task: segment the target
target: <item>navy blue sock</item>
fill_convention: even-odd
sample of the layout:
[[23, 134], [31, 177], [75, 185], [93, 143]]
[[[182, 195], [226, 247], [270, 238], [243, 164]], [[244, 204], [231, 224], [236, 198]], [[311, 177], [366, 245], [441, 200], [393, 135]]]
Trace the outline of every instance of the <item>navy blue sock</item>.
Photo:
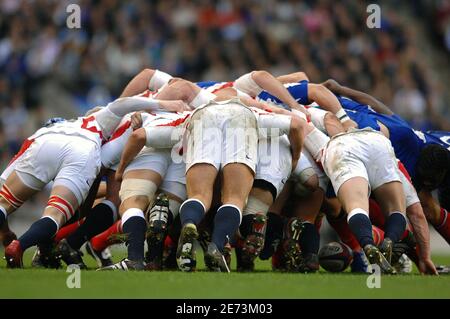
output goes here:
[[228, 205], [222, 205], [217, 211], [214, 221], [214, 229], [212, 235], [212, 242], [216, 245], [218, 249], [222, 251], [227, 240], [227, 238], [230, 239], [235, 233], [238, 230], [241, 218], [241, 213], [237, 207]]
[[259, 257], [263, 260], [269, 259], [275, 252], [279, 244], [283, 238], [283, 229], [284, 225], [283, 218], [281, 215], [270, 212], [268, 212], [267, 217], [268, 217], [264, 247]]
[[7, 214], [5, 209], [4, 208], [0, 206], [0, 226], [1, 228], [6, 221]]
[[318, 254], [319, 249], [320, 245], [320, 235], [315, 225], [308, 222], [304, 222], [303, 225], [303, 230], [300, 237], [299, 242], [301, 248], [304, 255], [311, 254]]
[[48, 242], [56, 233], [58, 229], [58, 226], [54, 220], [48, 217], [43, 217], [31, 225], [31, 227], [18, 239], [21, 247], [23, 251], [24, 251], [30, 247], [44, 242]]
[[368, 216], [362, 213], [355, 213], [348, 221], [349, 226], [352, 232], [355, 236], [362, 248], [369, 244], [374, 245], [372, 233], [372, 225], [370, 220]]
[[144, 261], [144, 245], [145, 237], [147, 226], [145, 219], [139, 216], [132, 216], [124, 223], [122, 228], [124, 234], [127, 234], [128, 258], [133, 261]]
[[406, 219], [404, 215], [396, 212], [397, 213], [392, 213], [388, 218], [385, 224], [385, 238], [387, 238], [391, 239], [394, 243], [399, 241], [404, 232], [406, 228]]
[[67, 237], [67, 241], [70, 246], [74, 249], [79, 250], [84, 243], [89, 240], [96, 235], [99, 234], [109, 228], [114, 222], [114, 212], [112, 208], [108, 204], [104, 203], [99, 203], [90, 211], [85, 220], [83, 224], [73, 233]]
[[179, 212], [182, 226], [188, 223], [192, 223], [196, 225], [200, 223], [203, 218], [205, 214], [205, 209], [201, 202], [197, 200], [193, 199], [187, 199], [181, 206]]

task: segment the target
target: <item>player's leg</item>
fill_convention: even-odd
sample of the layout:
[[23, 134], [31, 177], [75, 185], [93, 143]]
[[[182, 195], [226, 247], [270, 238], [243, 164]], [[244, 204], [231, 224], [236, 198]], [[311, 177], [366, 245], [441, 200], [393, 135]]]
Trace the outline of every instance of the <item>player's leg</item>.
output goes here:
[[177, 250], [177, 262], [181, 271], [190, 271], [195, 270], [196, 262], [195, 255], [194, 242], [198, 237], [197, 225], [199, 225], [205, 214], [210, 208], [213, 195], [213, 188], [218, 172], [217, 168], [213, 165], [205, 163], [198, 163], [190, 167], [186, 174], [186, 180], [187, 200], [184, 201], [179, 210], [182, 227]]
[[58, 230], [60, 226], [73, 216], [74, 212], [78, 207], [78, 200], [75, 194], [67, 187], [59, 185], [55, 185], [52, 189], [49, 200], [43, 214], [43, 217], [31, 225], [29, 229], [17, 240], [12, 242], [5, 251], [5, 256], [7, 260], [9, 267], [22, 267], [22, 255], [25, 250], [33, 246], [43, 243], [52, 241], [54, 236]]
[[405, 230], [407, 223], [406, 216], [405, 197], [402, 185], [400, 182], [392, 182], [383, 185], [373, 190], [374, 195], [382, 210], [387, 217], [384, 228], [385, 234], [383, 242], [380, 247], [380, 248], [387, 259], [391, 264], [393, 244], [399, 241]]
[[[27, 200], [44, 186], [43, 183], [37, 180], [32, 176], [28, 174], [20, 173], [13, 171], [8, 177], [5, 182], [1, 187], [0, 192], [0, 226], [1, 228], [5, 222], [6, 224], [7, 216], [12, 213], [17, 209]], [[39, 185], [35, 183], [28, 185], [30, 181], [34, 182], [35, 180]]]
[[117, 202], [116, 198], [119, 190], [120, 184], [114, 180], [114, 171], [109, 171], [107, 174], [107, 183], [106, 198], [102, 200], [90, 210], [80, 227], [66, 238], [68, 246], [75, 250], [79, 250], [85, 242], [109, 228], [117, 219], [117, 206], [113, 201]]
[[196, 262], [194, 242], [198, 237], [198, 232], [197, 228], [206, 213], [210, 208], [213, 196], [213, 191], [216, 178], [220, 167], [222, 146], [222, 132], [219, 128], [224, 116], [214, 105], [209, 105], [204, 108], [194, 113], [189, 120], [186, 145], [185, 151], [187, 200], [184, 201], [179, 210], [181, 225], [181, 232], [178, 244], [176, 256], [178, 266], [181, 271], [190, 271], [195, 270]]
[[117, 269], [124, 270], [144, 270], [144, 245], [147, 228], [147, 224], [144, 213], [154, 199], [158, 186], [162, 183], [162, 178], [161, 174], [155, 171], [146, 169], [132, 169], [125, 171], [124, 178], [121, 185], [120, 194], [121, 204], [119, 208], [119, 212], [121, 216], [122, 231], [126, 236], [128, 254], [127, 258], [111, 266], [102, 268], [104, 270], [113, 270]]

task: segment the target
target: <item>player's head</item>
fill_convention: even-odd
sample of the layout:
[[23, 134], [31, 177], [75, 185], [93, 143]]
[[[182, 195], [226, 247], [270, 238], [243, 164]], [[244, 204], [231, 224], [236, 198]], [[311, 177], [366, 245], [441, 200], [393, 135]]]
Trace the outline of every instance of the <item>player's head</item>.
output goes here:
[[425, 188], [431, 190], [438, 188], [444, 179], [446, 175], [449, 171], [450, 163], [450, 152], [445, 148], [439, 145], [434, 144], [425, 147], [421, 152], [418, 160], [417, 165], [416, 171]]

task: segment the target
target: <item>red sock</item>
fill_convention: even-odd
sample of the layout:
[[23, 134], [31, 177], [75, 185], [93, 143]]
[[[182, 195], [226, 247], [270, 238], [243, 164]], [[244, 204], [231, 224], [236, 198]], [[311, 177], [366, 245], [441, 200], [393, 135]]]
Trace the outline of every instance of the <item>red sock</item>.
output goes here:
[[121, 220], [118, 220], [117, 222], [113, 224], [110, 228], [92, 238], [90, 242], [92, 246], [95, 251], [102, 251], [108, 247], [109, 246], [120, 242], [120, 240], [116, 240], [110, 237], [115, 234], [120, 234], [122, 233], [122, 229]]
[[374, 242], [376, 246], [380, 245], [384, 239], [384, 231], [376, 226], [372, 225], [372, 233]]
[[66, 238], [77, 230], [79, 226], [81, 226], [84, 222], [85, 219], [83, 217], [83, 219], [63, 227], [57, 232], [54, 239], [55, 243], [57, 243], [61, 240], [65, 238]]
[[382, 229], [384, 229], [385, 220], [385, 216], [382, 212], [380, 207], [376, 201], [372, 199], [369, 199], [369, 216], [372, 223], [374, 225]]
[[339, 236], [341, 240], [353, 250], [358, 251], [362, 250], [356, 238], [351, 231], [348, 224], [345, 214], [341, 214], [339, 217], [335, 218], [330, 218], [326, 217], [329, 223], [333, 228]]
[[440, 221], [438, 225], [433, 225], [434, 227], [441, 236], [450, 244], [450, 217], [448, 211], [443, 208], [441, 208], [440, 213]]

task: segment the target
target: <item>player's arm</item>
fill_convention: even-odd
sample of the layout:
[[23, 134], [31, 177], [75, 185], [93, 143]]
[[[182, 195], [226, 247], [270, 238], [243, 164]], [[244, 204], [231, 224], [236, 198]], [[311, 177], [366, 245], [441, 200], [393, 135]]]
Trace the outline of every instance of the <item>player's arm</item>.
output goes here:
[[116, 173], [116, 180], [121, 182], [125, 168], [129, 165], [131, 161], [135, 158], [145, 145], [146, 141], [146, 134], [144, 128], [139, 128], [132, 133], [125, 145]]
[[[407, 216], [412, 226], [415, 238], [419, 248], [419, 270], [423, 273], [433, 274], [437, 274], [437, 271], [431, 259], [430, 235], [427, 221], [425, 215], [420, 207], [411, 207], [407, 209]], [[414, 206], [420, 206], [420, 202]]]
[[280, 76], [276, 78], [279, 81], [284, 84], [290, 83], [294, 83], [304, 81], [304, 80], [309, 81], [309, 79], [306, 73], [299, 71], [301, 72], [296, 72], [285, 75]]
[[336, 94], [343, 95], [356, 101], [359, 103], [371, 106], [377, 113], [383, 114], [392, 115], [393, 113], [386, 105], [374, 97], [370, 95], [363, 92], [352, 89], [341, 85], [334, 80], [330, 79], [321, 84]]
[[129, 82], [120, 96], [121, 97], [128, 97], [136, 95], [148, 89], [155, 91], [162, 87], [165, 84], [169, 82], [172, 78], [172, 76], [166, 73], [159, 70], [155, 70], [146, 68], [138, 74]]
[[357, 124], [352, 120], [350, 118], [342, 107], [339, 101], [335, 95], [328, 88], [321, 84], [314, 84], [310, 83], [308, 86], [308, 99], [317, 103], [323, 109], [330, 112], [336, 116], [343, 125], [344, 129], [347, 130], [350, 128], [357, 128]]
[[236, 80], [234, 85], [236, 89], [248, 94], [253, 97], [257, 96], [264, 90], [275, 96], [292, 109], [295, 109], [305, 114], [309, 118], [310, 116], [308, 111], [302, 106], [297, 103], [297, 102], [288, 91], [281, 82], [276, 79], [273, 75], [266, 71], [253, 71], [242, 76]]
[[175, 112], [182, 112], [190, 109], [187, 104], [180, 100], [159, 100], [141, 96], [134, 96], [130, 97], [119, 98], [106, 106], [111, 112], [120, 117], [122, 117], [129, 113], [140, 111], [159, 111], [163, 110]]

